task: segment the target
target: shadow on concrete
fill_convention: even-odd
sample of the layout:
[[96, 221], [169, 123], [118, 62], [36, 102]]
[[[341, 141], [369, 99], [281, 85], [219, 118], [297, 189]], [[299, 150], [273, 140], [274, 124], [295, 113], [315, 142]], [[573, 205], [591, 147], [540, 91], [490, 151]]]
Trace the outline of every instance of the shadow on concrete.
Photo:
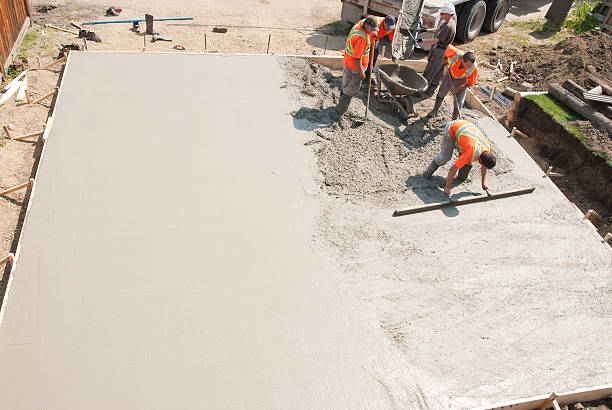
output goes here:
[[294, 128], [304, 131], [312, 131], [323, 128], [329, 128], [331, 124], [337, 121], [340, 117], [335, 109], [335, 106], [331, 106], [324, 109], [317, 109], [305, 107], [300, 108], [293, 116], [293, 124]]
[[[420, 175], [413, 175], [406, 180], [406, 187], [412, 190], [424, 204], [429, 204], [433, 203], [444, 202], [448, 200], [443, 191], [446, 181], [445, 177], [439, 175], [435, 175], [428, 179]], [[454, 217], [458, 216], [460, 212], [456, 206], [451, 204], [439, 210], [447, 217]], [[451, 200], [458, 200], [465, 197], [471, 197], [477, 195], [481, 195], [469, 191], [465, 191], [450, 195]], [[452, 184], [451, 188], [454, 188], [462, 184], [465, 181], [459, 181], [455, 179]]]

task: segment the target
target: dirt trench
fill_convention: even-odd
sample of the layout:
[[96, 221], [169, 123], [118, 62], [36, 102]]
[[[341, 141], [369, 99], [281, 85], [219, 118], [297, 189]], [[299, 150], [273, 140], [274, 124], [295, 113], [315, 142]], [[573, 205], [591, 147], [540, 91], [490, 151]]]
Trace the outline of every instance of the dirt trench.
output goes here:
[[552, 165], [553, 171], [563, 175], [551, 177], [553, 181], [569, 200], [576, 204], [581, 211], [585, 212], [591, 209], [595, 210], [601, 218], [592, 218], [591, 220], [598, 230], [600, 234], [604, 235], [612, 230], [612, 168], [607, 164], [605, 159], [596, 155], [579, 140], [548, 115], [535, 103], [527, 99], [521, 99], [517, 118], [510, 126], [514, 126], [528, 135], [530, 139], [520, 138], [519, 142], [544, 171]]

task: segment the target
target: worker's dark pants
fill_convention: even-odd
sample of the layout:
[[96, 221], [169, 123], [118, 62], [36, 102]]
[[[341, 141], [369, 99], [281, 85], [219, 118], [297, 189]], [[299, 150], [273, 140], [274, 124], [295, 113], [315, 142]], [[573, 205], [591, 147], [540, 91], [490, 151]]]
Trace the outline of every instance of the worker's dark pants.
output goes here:
[[[451, 78], [447, 69], [446, 71], [436, 97], [436, 104], [442, 101], [452, 88], [456, 88], [463, 85], [467, 83], [467, 78]], [[454, 120], [458, 118], [459, 112], [463, 106], [467, 92], [467, 88], [462, 90], [453, 96], [453, 103], [454, 109], [452, 118]]]
[[545, 18], [559, 26], [563, 25], [573, 3], [573, 0], [553, 0], [553, 1], [547, 12]]
[[[376, 62], [379, 54], [380, 52], [379, 47], [378, 47], [374, 49], [373, 59], [372, 66], [376, 66]], [[369, 78], [371, 74], [371, 68], [369, 65], [365, 71], [366, 79], [366, 80], [369, 79]]]
[[441, 80], [444, 73], [445, 66], [443, 60], [444, 54], [446, 47], [442, 48], [435, 45], [430, 52], [427, 64], [423, 73], [423, 77], [428, 81], [428, 86], [427, 93], [433, 93], [438, 86]]

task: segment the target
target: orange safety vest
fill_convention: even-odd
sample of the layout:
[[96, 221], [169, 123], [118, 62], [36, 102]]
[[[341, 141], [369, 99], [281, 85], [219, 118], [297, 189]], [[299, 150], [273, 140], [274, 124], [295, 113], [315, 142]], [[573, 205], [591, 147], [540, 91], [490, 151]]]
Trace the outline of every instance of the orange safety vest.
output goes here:
[[370, 37], [362, 27], [362, 22], [366, 20], [364, 19], [354, 25], [349, 34], [347, 38], [346, 44], [345, 53], [352, 57], [354, 52], [352, 44], [352, 40], [355, 36], [364, 38], [367, 44], [366, 48], [363, 53], [364, 56], [369, 54], [370, 48]]
[[450, 128], [450, 134], [454, 141], [457, 149], [460, 154], [463, 154], [465, 149], [473, 148], [473, 153], [471, 161], [475, 161], [479, 159], [483, 152], [491, 151], [491, 146], [489, 142], [472, 122], [464, 120], [459, 120], [454, 122]]
[[[379, 40], [383, 38], [388, 35], [389, 36], [389, 40], [392, 41], [394, 36], [395, 28], [390, 31], [384, 31], [383, 27], [383, 23], [385, 19], [385, 17], [375, 17], [375, 18], [378, 23], [378, 33], [375, 39], [375, 40]], [[359, 22], [362, 23], [366, 20], [364, 19]]]
[[452, 59], [450, 64], [451, 68], [451, 74], [453, 78], [460, 79], [467, 78], [473, 73], [476, 68], [476, 63], [474, 62], [470, 68], [466, 70], [463, 74], [459, 74], [460, 72], [459, 66], [463, 57], [464, 53], [457, 53]]

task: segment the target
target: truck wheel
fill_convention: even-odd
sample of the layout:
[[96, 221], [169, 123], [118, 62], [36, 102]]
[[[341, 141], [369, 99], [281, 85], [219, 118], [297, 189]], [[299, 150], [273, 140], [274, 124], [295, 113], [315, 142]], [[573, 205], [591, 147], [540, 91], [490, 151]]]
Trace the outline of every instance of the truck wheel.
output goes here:
[[508, 0], [491, 0], [487, 6], [486, 14], [483, 26], [484, 29], [489, 32], [494, 32], [498, 30], [502, 24], [509, 10], [510, 5]]
[[487, 8], [486, 4], [484, 0], [472, 0], [466, 3], [458, 19], [457, 26], [456, 36], [458, 40], [465, 43], [473, 40], [479, 33], [483, 25], [485, 19]]

